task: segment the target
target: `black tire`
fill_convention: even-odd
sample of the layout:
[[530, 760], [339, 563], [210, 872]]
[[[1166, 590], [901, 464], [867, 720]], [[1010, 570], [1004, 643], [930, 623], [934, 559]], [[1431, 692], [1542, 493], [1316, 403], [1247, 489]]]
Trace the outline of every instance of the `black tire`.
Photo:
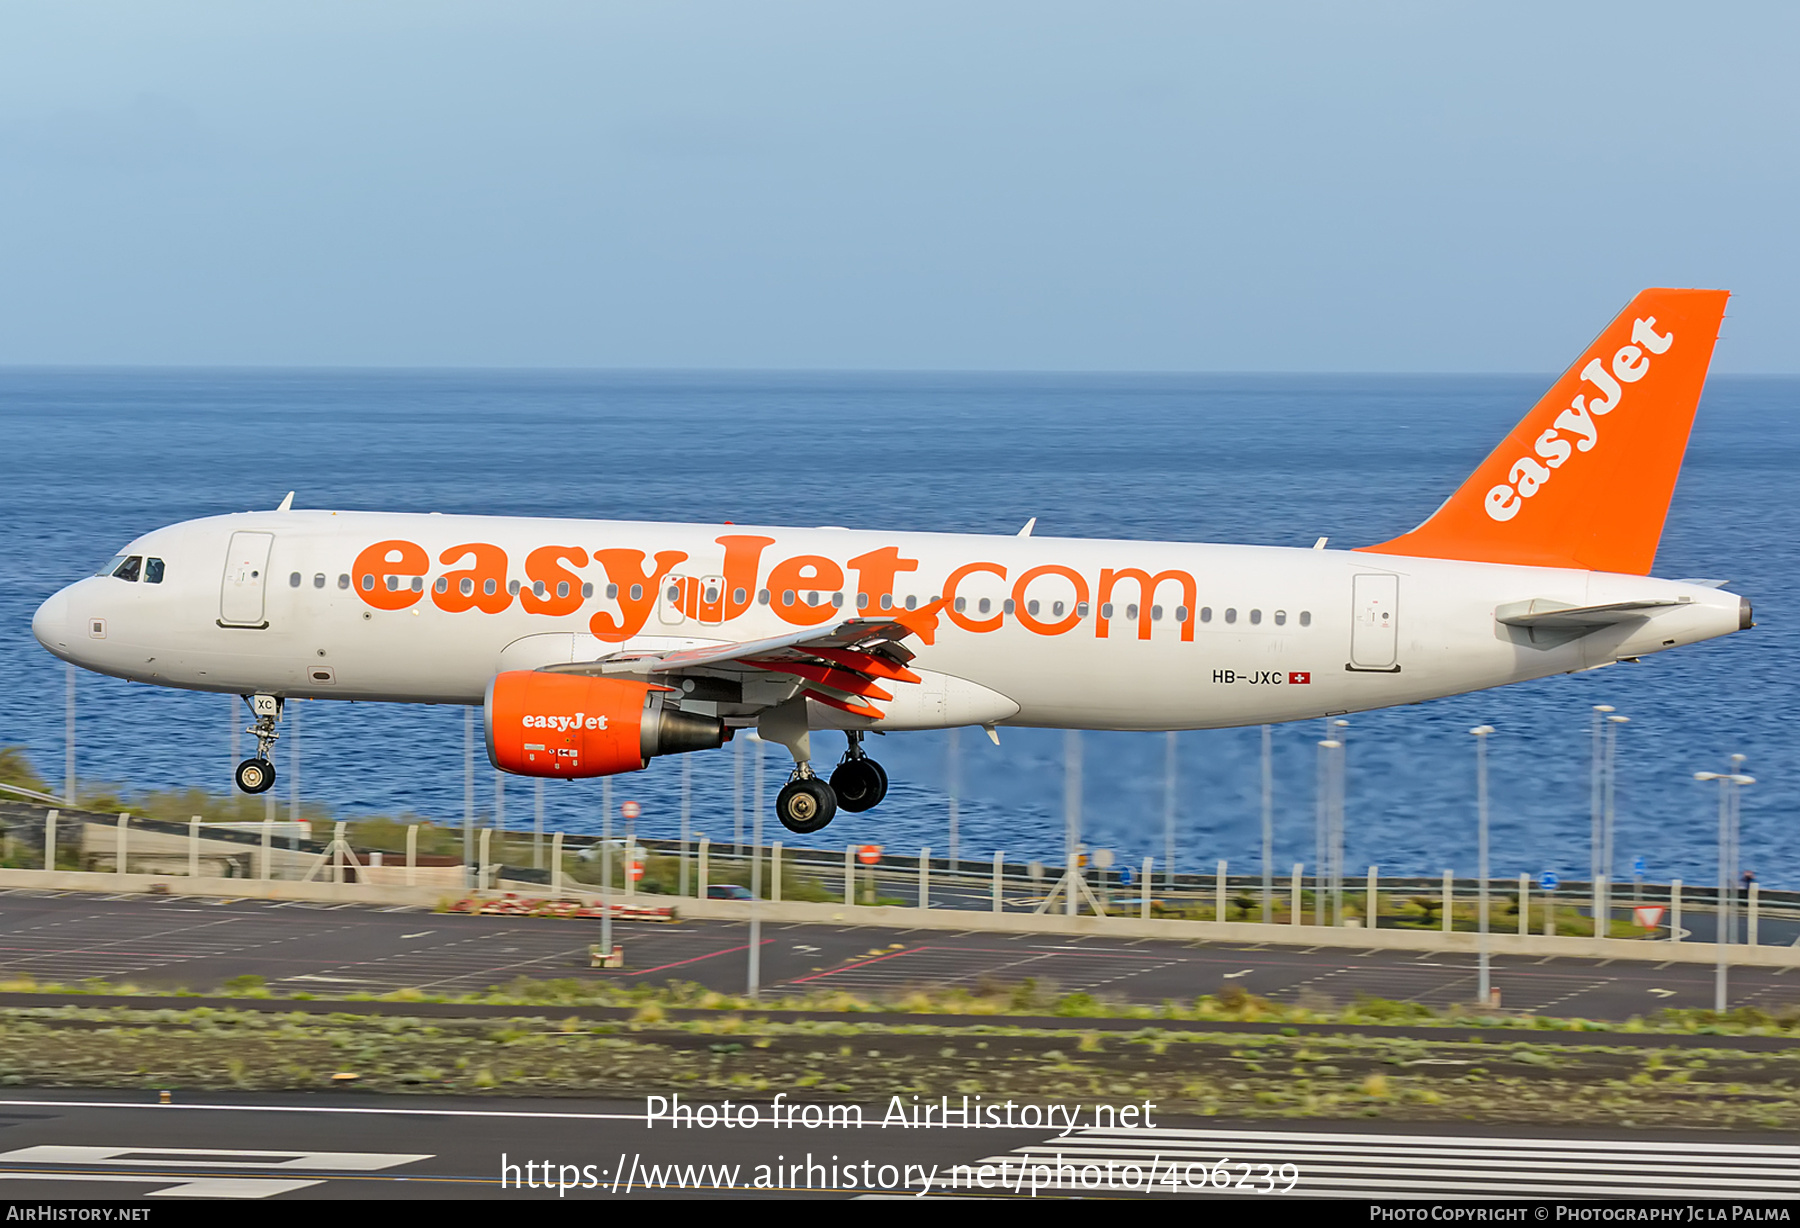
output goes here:
[[849, 812], [864, 812], [877, 806], [885, 797], [888, 783], [886, 773], [876, 761], [866, 758], [845, 760], [834, 770], [830, 783], [841, 808]]
[[821, 830], [833, 820], [838, 807], [838, 800], [830, 785], [816, 778], [792, 780], [779, 792], [776, 804], [777, 817], [785, 828], [797, 834], [809, 834]]
[[268, 791], [275, 783], [276, 773], [273, 764], [262, 758], [251, 758], [241, 762], [235, 770], [234, 777], [238, 788], [243, 792], [249, 794], [258, 794]]

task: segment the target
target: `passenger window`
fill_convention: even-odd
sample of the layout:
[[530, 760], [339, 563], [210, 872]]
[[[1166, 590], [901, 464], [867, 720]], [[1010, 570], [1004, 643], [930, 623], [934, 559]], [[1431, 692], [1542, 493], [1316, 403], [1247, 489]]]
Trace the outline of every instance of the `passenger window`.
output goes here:
[[350, 576], [346, 573], [340, 575], [338, 579], [338, 588], [341, 590], [346, 590], [350, 588]]
[[[675, 603], [679, 601], [680, 595], [680, 589], [679, 585], [670, 585], [666, 592], [666, 598], [671, 603]], [[542, 594], [542, 586], [540, 582], [537, 590], [540, 597]]]
[[594, 592], [594, 585], [591, 583], [584, 583], [581, 590], [581, 594], [584, 599], [593, 597]]
[[[533, 583], [533, 591], [534, 595], [540, 598], [544, 597], [546, 592], [546, 583], [540, 580]], [[674, 600], [676, 596], [677, 590], [672, 588], [670, 591], [670, 599]]]
[[1009, 598], [1003, 601], [1002, 606], [1002, 610], [1004, 614], [1010, 615], [1014, 613], [1015, 608], [1013, 600]]
[[905, 600], [905, 608], [910, 611], [916, 609], [917, 599], [915, 595], [908, 595]]
[[1175, 615], [1178, 622], [1186, 623], [1189, 618], [1189, 612], [1186, 606], [1177, 606]]
[[1087, 602], [1080, 602], [1077, 607], [1077, 616], [1080, 618], [1087, 618], [1089, 611], [1089, 606]]
[[732, 604], [741, 606], [746, 604], [748, 596], [747, 591], [741, 587], [733, 588]]
[[633, 584], [630, 590], [630, 600], [634, 601], [638, 601], [642, 600], [643, 594], [642, 584]]
[[1224, 615], [1224, 621], [1229, 624], [1235, 624], [1237, 617], [1237, 612], [1235, 608], [1227, 608]]
[[889, 610], [893, 608], [893, 598], [891, 594], [884, 593], [881, 597], [880, 606], [881, 610]]
[[606, 589], [606, 595], [607, 599], [617, 599], [619, 591], [618, 585], [609, 583]]
[[439, 576], [434, 583], [434, 591], [441, 594], [448, 592], [449, 582], [447, 577]]
[[1040, 603], [1035, 599], [1028, 601], [1026, 607], [1028, 614], [1034, 617], [1038, 615], [1040, 608]]
[[[460, 594], [465, 597], [472, 597], [474, 593], [474, 580], [469, 577], [464, 577], [459, 582], [458, 586]], [[494, 582], [491, 578], [487, 582], [489, 594], [491, 595]]]
[[959, 596], [954, 601], [954, 608], [956, 612], [960, 613], [965, 611], [966, 607], [966, 598]]
[[129, 582], [137, 582], [140, 577], [142, 562], [142, 556], [130, 556], [124, 559], [113, 572], [113, 576]]
[[1114, 607], [1112, 603], [1108, 602], [1101, 605], [1101, 617], [1109, 620], [1113, 618], [1114, 614]]
[[302, 573], [296, 571], [290, 574], [290, 587], [295, 588], [302, 587], [303, 579]]
[[1158, 604], [1152, 606], [1151, 615], [1153, 621], [1161, 621], [1163, 614], [1163, 608]]
[[1259, 625], [1262, 617], [1262, 612], [1258, 609], [1252, 609], [1249, 616], [1249, 620], [1252, 625]]
[[516, 596], [519, 592], [521, 585], [519, 580], [511, 580], [508, 585], [508, 591], [509, 595]]
[[1299, 624], [1303, 627], [1310, 626], [1311, 620], [1311, 615], [1309, 611], [1302, 611], [1299, 617]]
[[159, 558], [151, 557], [146, 559], [144, 583], [160, 584], [164, 577], [164, 561]]
[[982, 614], [986, 614], [990, 612], [991, 606], [991, 600], [985, 597], [978, 600], [978, 612]]
[[868, 594], [859, 592], [856, 598], [856, 608], [861, 609], [866, 609], [869, 603]]
[[1201, 607], [1199, 614], [1199, 618], [1202, 623], [1209, 623], [1212, 619], [1213, 613], [1211, 607]]
[[373, 574], [364, 574], [361, 580], [361, 586], [364, 591], [373, 591], [375, 584], [375, 579]]
[[[489, 578], [484, 581], [483, 591], [484, 595], [491, 596], [496, 595], [498, 586], [496, 579]], [[464, 583], [472, 583], [469, 580]]]
[[1128, 620], [1135, 620], [1138, 616], [1138, 605], [1135, 603], [1129, 603], [1126, 608], [1125, 617]]
[[[758, 592], [758, 602], [763, 605], [769, 605], [771, 598], [771, 592], [765, 589]], [[790, 600], [787, 604], [791, 604]]]
[[566, 581], [559, 581], [557, 587], [557, 597], [560, 599], [565, 599], [569, 596], [570, 590], [569, 583]]
[[[1052, 603], [1052, 617], [1061, 619], [1064, 614], [1067, 604], [1059, 600]], [[1033, 603], [1032, 613], [1036, 614], [1035, 603]]]
[[423, 591], [424, 587], [423, 577], [418, 576], [414, 576], [410, 583], [411, 591], [418, 593]]
[[1278, 626], [1285, 625], [1287, 615], [1284, 610], [1276, 610], [1273, 615], [1274, 623]]
[[844, 594], [841, 592], [832, 594], [831, 601], [832, 606], [836, 608], [842, 608], [844, 604]]
[[816, 591], [809, 591], [806, 595], [806, 603], [810, 606], [818, 606], [820, 602], [820, 594]]
[[795, 590], [783, 590], [782, 603], [785, 606], [791, 606], [795, 604]]
[[317, 589], [323, 590], [326, 586], [327, 580], [325, 573], [316, 573], [313, 579], [313, 586]]

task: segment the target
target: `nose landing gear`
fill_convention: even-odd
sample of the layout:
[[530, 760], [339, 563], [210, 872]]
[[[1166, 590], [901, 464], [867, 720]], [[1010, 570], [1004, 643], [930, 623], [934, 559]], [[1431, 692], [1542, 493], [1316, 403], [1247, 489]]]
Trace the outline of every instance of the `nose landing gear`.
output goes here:
[[279, 735], [275, 728], [282, 710], [282, 698], [272, 695], [259, 694], [246, 697], [256, 720], [245, 730], [257, 740], [257, 751], [255, 757], [242, 761], [237, 767], [234, 774], [235, 783], [242, 792], [255, 795], [268, 791], [275, 784], [276, 774], [272, 759], [273, 746]]
[[874, 808], [884, 799], [888, 788], [887, 774], [878, 762], [866, 756], [861, 747], [862, 731], [847, 731], [849, 745], [844, 757], [833, 772], [830, 783], [840, 805], [845, 811], [862, 812]]
[[838, 799], [831, 785], [817, 778], [806, 763], [796, 766], [794, 775], [780, 791], [776, 800], [777, 817], [784, 827], [797, 834], [808, 834], [821, 830], [831, 822], [838, 807]]

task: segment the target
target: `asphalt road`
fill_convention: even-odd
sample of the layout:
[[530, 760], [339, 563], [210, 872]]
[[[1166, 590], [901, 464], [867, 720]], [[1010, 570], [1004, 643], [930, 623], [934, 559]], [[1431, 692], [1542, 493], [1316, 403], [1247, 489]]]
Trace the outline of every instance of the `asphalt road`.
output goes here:
[[[516, 978], [602, 978], [630, 983], [681, 980], [732, 993], [745, 989], [749, 934], [745, 923], [618, 924], [614, 936], [626, 949], [627, 967], [613, 972], [589, 968], [588, 946], [599, 939], [599, 922], [451, 915], [415, 909], [12, 890], [0, 893], [0, 977], [70, 984], [90, 978], [151, 988], [209, 990], [238, 975], [261, 975], [276, 992], [337, 996], [412, 988], [438, 995], [484, 990]], [[762, 927], [761, 982], [766, 989], [838, 989], [865, 994], [897, 994], [913, 988], [1036, 982], [1042, 995], [1082, 992], [1141, 1002], [1186, 1000], [1233, 985], [1278, 1000], [1344, 1004], [1361, 994], [1445, 1006], [1474, 999], [1474, 956], [1118, 939], [783, 924]], [[1495, 958], [1493, 978], [1506, 1008], [1601, 1019], [1624, 1019], [1663, 1007], [1711, 1007], [1714, 970], [1708, 965], [1536, 958]], [[1800, 976], [1781, 970], [1735, 969], [1729, 1003], [1771, 1010], [1800, 1004]]]
[[[1075, 1115], [1052, 1126], [901, 1124], [882, 1103], [859, 1106], [860, 1118], [805, 1124], [806, 1105], [736, 1102], [704, 1101], [716, 1114], [730, 1103], [733, 1126], [651, 1122], [641, 1101], [413, 1098], [324, 1094], [195, 1097], [160, 1106], [141, 1093], [21, 1093], [0, 1103], [0, 1189], [9, 1200], [236, 1199], [545, 1199], [694, 1196], [991, 1197], [1289, 1196], [1428, 1199], [1445, 1197], [1793, 1199], [1800, 1190], [1800, 1149], [1780, 1136], [1720, 1133], [1560, 1131], [1343, 1123], [1274, 1124], [1162, 1118], [1093, 1124], [1094, 1105], [1064, 1106]], [[1048, 1107], [1013, 1103], [1015, 1120]]]

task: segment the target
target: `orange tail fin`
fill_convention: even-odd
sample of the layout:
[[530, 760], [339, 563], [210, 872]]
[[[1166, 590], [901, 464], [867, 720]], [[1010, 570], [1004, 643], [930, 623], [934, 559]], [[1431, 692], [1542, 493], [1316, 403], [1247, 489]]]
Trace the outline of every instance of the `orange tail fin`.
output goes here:
[[1641, 574], [1650, 572], [1727, 301], [1726, 291], [1651, 288], [1637, 295], [1457, 491], [1417, 529], [1384, 543], [1358, 548], [1376, 553]]

